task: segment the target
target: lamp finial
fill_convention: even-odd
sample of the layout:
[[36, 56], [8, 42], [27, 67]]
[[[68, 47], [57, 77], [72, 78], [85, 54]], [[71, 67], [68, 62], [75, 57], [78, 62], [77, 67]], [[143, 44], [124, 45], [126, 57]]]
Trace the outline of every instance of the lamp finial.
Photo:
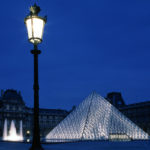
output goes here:
[[33, 15], [38, 15], [38, 14], [40, 11], [41, 10], [39, 6], [36, 5], [36, 2], [34, 5], [30, 7], [30, 14]]

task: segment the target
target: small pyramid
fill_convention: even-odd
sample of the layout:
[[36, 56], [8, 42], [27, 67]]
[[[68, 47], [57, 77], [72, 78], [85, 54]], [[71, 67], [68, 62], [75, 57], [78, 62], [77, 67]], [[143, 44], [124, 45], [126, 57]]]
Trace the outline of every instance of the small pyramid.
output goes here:
[[110, 139], [111, 134], [112, 135], [122, 135], [126, 136], [131, 139], [148, 139], [148, 134], [146, 133], [130, 120], [105, 99], [96, 93], [94, 92], [90, 95], [81, 103], [61, 122], [46, 136], [46, 140], [61, 140], [65, 141], [70, 140], [97, 140], [106, 139], [104, 140]]

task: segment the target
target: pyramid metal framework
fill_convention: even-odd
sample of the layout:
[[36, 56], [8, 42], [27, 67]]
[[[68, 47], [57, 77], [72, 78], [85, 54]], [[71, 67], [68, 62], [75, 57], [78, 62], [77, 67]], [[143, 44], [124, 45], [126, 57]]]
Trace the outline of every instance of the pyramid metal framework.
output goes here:
[[90, 95], [77, 107], [59, 124], [46, 136], [46, 140], [49, 141], [54, 141], [52, 140], [58, 141], [62, 140], [64, 143], [64, 141], [83, 140], [91, 140], [110, 139], [110, 135], [123, 135], [128, 137], [131, 139], [148, 139], [149, 137], [147, 133], [146, 133], [140, 128], [126, 117], [118, 110], [111, 104], [105, 99], [96, 93], [95, 92]]

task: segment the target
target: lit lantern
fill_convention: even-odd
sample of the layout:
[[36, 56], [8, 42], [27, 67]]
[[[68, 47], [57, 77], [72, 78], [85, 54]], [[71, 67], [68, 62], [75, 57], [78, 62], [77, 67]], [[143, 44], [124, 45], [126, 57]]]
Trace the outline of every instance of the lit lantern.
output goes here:
[[35, 3], [34, 6], [30, 7], [30, 15], [26, 17], [24, 21], [26, 25], [28, 34], [28, 37], [29, 41], [35, 45], [36, 45], [42, 42], [43, 32], [44, 32], [44, 28], [46, 21], [46, 17], [39, 17], [38, 14], [40, 11], [40, 7], [38, 7]]

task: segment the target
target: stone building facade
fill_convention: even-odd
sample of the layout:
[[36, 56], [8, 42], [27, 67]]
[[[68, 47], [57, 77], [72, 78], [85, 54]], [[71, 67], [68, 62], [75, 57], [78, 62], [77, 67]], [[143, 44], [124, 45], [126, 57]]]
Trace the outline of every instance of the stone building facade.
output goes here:
[[[20, 93], [15, 90], [9, 90], [11, 89], [5, 91], [1, 91], [0, 102], [0, 137], [4, 136], [3, 135], [4, 123], [5, 119], [7, 119], [8, 126], [8, 130], [9, 130], [11, 121], [14, 120], [17, 131], [19, 132], [19, 127], [20, 123], [19, 123], [22, 119], [23, 125], [23, 135], [28, 138], [29, 137], [32, 135], [33, 121], [33, 108], [30, 108], [26, 106]], [[69, 112], [65, 110], [55, 109], [40, 109], [39, 112], [40, 131], [40, 133], [41, 137], [45, 137], [46, 134], [52, 129], [62, 120], [67, 116]]]

